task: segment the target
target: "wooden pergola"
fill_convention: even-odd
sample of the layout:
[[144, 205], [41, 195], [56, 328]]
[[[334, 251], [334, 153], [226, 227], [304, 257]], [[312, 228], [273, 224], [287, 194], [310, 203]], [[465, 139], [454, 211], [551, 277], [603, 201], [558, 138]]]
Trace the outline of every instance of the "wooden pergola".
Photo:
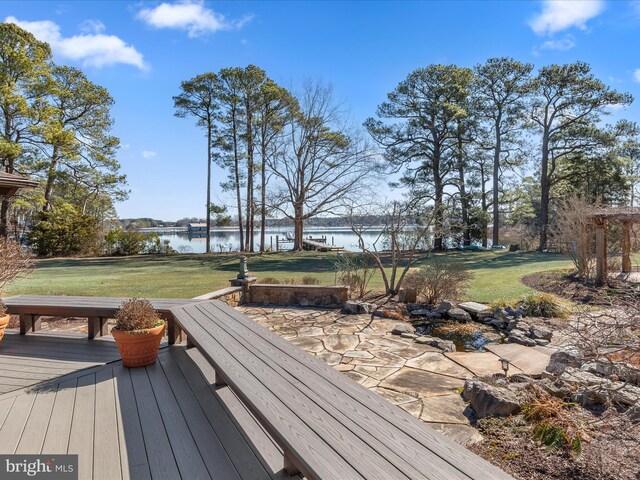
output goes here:
[[32, 188], [38, 186], [38, 182], [23, 176], [0, 171], [0, 196], [9, 197], [13, 196], [21, 188]]
[[628, 207], [610, 207], [612, 208], [599, 209], [588, 217], [595, 230], [596, 242], [596, 284], [601, 286], [606, 283], [608, 274], [607, 261], [607, 233], [610, 221], [616, 221], [620, 223], [622, 230], [621, 245], [622, 267], [622, 273], [630, 273], [632, 268], [631, 255], [631, 231], [633, 224], [640, 222], [640, 208]]

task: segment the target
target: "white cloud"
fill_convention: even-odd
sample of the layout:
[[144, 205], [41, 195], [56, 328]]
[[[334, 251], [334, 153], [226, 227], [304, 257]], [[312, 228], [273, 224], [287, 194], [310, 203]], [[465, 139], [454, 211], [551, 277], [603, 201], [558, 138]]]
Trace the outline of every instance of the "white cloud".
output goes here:
[[568, 35], [561, 39], [551, 39], [544, 42], [539, 48], [551, 50], [567, 51], [571, 49], [575, 46], [575, 40], [572, 35]]
[[157, 156], [157, 152], [148, 150], [143, 150], [142, 153], [142, 157], [145, 159], [151, 159], [156, 157]]
[[93, 20], [89, 19], [82, 22], [80, 26], [80, 30], [84, 33], [93, 33], [97, 34], [105, 31], [106, 27], [100, 20]]
[[176, 3], [163, 3], [153, 8], [145, 8], [138, 12], [137, 17], [151, 26], [159, 29], [166, 28], [184, 30], [188, 32], [189, 37], [195, 37], [218, 31], [237, 29], [241, 28], [252, 19], [252, 16], [246, 16], [239, 20], [229, 20], [223, 15], [205, 7], [202, 1], [183, 0]]
[[145, 71], [148, 67], [144, 61], [143, 56], [132, 46], [127, 44], [117, 36], [100, 33], [105, 26], [99, 21], [89, 21], [90, 23], [83, 24], [83, 31], [87, 32], [86, 28], [92, 28], [94, 33], [85, 33], [68, 37], [63, 37], [57, 24], [50, 20], [38, 21], [22, 21], [10, 16], [4, 20], [8, 23], [13, 23], [30, 32], [38, 39], [50, 44], [54, 54], [62, 58], [77, 61], [81, 61], [83, 66], [103, 67], [118, 64], [125, 64], [134, 66]]
[[574, 27], [585, 30], [587, 21], [599, 15], [604, 9], [604, 0], [544, 0], [542, 11], [528, 23], [537, 35], [548, 35]]
[[634, 79], [636, 82], [640, 82], [640, 68], [639, 68], [634, 71]]
[[617, 103], [615, 104], [607, 105], [607, 108], [613, 111], [625, 109], [625, 105]]

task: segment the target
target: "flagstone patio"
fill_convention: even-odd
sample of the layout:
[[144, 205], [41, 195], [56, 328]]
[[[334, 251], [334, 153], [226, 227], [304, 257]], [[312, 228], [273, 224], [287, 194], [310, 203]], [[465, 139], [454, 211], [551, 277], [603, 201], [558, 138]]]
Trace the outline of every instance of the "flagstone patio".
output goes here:
[[437, 348], [417, 343], [411, 339], [389, 334], [398, 321], [372, 317], [368, 315], [345, 315], [339, 310], [251, 306], [239, 306], [238, 309], [260, 324], [274, 331], [308, 353], [317, 357], [383, 397], [463, 444], [468, 444], [482, 439], [476, 429], [470, 426], [468, 407], [459, 394], [466, 379], [503, 371], [498, 360], [503, 353], [507, 353], [519, 361], [511, 366], [510, 373], [524, 372], [537, 375], [545, 368], [551, 349], [533, 349], [516, 344], [498, 345], [485, 353], [467, 352], [444, 353]]

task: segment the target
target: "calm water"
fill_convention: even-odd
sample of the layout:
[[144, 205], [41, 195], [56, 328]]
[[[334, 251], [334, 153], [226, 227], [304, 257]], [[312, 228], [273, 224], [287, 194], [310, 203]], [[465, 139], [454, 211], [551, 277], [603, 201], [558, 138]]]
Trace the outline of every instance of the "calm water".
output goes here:
[[[357, 237], [348, 227], [322, 228], [311, 228], [305, 229], [304, 236], [318, 238], [325, 236], [329, 245], [342, 246], [348, 251], [357, 251], [358, 242]], [[180, 233], [157, 230], [161, 240], [169, 240], [171, 247], [182, 253], [204, 253], [206, 248], [206, 237], [190, 237], [186, 232]], [[239, 234], [237, 229], [212, 229], [210, 236], [211, 240], [211, 249], [215, 252], [239, 251]], [[291, 230], [283, 229], [266, 229], [266, 247], [276, 249], [276, 235], [282, 241]], [[380, 229], [373, 229], [366, 232], [363, 236], [368, 247], [379, 238]], [[279, 245], [281, 250], [291, 249], [293, 244], [290, 242]], [[254, 238], [256, 251], [258, 250], [260, 237], [258, 231]], [[382, 247], [382, 239], [376, 245], [380, 250]]]

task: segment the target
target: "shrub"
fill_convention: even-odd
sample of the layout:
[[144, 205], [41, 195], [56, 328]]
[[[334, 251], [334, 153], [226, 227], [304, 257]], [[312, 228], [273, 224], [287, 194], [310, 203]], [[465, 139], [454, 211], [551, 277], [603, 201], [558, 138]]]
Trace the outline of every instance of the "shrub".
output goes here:
[[548, 318], [563, 318], [568, 314], [562, 306], [551, 294], [540, 293], [542, 294], [533, 294], [526, 297], [523, 303], [525, 310], [525, 314], [528, 316]]
[[12, 240], [0, 238], [0, 294], [3, 290], [5, 285], [30, 272], [33, 267], [33, 264], [30, 253], [18, 243]]
[[105, 249], [108, 255], [134, 255], [143, 252], [145, 248], [146, 238], [145, 234], [135, 231], [127, 231], [120, 228], [115, 228], [107, 233], [105, 239]]
[[334, 262], [334, 269], [336, 273], [336, 282], [348, 286], [352, 296], [358, 298], [364, 297], [368, 292], [368, 286], [370, 281], [376, 270], [372, 264], [368, 256], [361, 254], [342, 254], [337, 256]]
[[70, 204], [63, 203], [56, 205], [50, 210], [39, 214], [36, 221], [28, 235], [29, 242], [38, 256], [66, 256], [96, 254], [101, 250], [101, 238], [98, 220], [92, 216], [83, 214]]
[[554, 221], [550, 228], [550, 232], [554, 239], [562, 241], [570, 245], [566, 252], [571, 258], [576, 268], [578, 277], [587, 279], [594, 274], [593, 249], [593, 226], [590, 220], [590, 216], [600, 205], [589, 202], [585, 197], [577, 196], [570, 196], [560, 203], [557, 209]]
[[119, 331], [128, 331], [147, 330], [163, 324], [165, 322], [160, 319], [158, 312], [154, 308], [148, 300], [133, 298], [123, 303], [115, 315], [116, 322], [114, 328]]
[[462, 296], [472, 278], [470, 273], [448, 263], [441, 261], [431, 261], [421, 267], [417, 270], [409, 272], [404, 281], [405, 288], [411, 288], [415, 289], [418, 296], [422, 298], [425, 303], [436, 304], [444, 300], [457, 300]]
[[260, 279], [259, 283], [264, 284], [280, 284], [281, 282], [280, 280], [274, 277], [267, 277]]
[[309, 275], [306, 275], [302, 277], [301, 282], [302, 285], [319, 285], [320, 283], [319, 279], [313, 276]]

